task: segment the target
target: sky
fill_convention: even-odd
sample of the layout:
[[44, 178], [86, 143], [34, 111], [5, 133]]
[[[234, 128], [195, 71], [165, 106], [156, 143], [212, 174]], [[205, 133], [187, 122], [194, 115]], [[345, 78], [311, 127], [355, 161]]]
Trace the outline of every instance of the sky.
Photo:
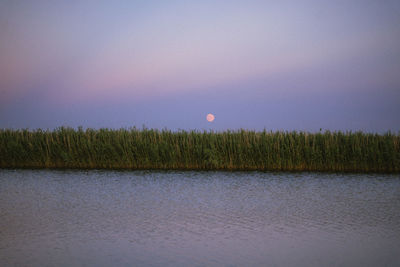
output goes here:
[[[229, 129], [318, 131], [322, 130], [361, 131], [373, 132], [400, 131], [400, 0], [373, 0], [233, 1], [150, 1], [84, 1], [0, 0], [0, 128], [53, 129], [60, 126], [100, 128], [119, 128], [140, 127], [177, 130], [212, 130], [221, 131]], [[213, 123], [205, 120], [208, 113], [216, 115]]]

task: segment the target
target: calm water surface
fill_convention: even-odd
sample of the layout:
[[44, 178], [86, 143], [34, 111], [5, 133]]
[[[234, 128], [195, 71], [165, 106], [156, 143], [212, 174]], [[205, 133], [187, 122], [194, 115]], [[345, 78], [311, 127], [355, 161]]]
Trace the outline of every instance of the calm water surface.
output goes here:
[[15, 170], [0, 170], [0, 266], [400, 266], [400, 177], [396, 175], [363, 175], [305, 173], [215, 172], [95, 171]]

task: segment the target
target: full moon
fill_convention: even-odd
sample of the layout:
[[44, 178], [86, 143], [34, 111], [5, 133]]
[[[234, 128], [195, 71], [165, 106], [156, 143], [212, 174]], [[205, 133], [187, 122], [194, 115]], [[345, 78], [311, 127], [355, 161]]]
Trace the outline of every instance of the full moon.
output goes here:
[[210, 122], [214, 121], [215, 117], [214, 115], [210, 113], [211, 114], [207, 114], [206, 118], [208, 122]]

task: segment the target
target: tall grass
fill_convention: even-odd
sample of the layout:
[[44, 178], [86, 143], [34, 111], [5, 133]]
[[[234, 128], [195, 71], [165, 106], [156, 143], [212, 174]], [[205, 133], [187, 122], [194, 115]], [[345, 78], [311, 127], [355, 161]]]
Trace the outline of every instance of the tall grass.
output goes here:
[[214, 132], [185, 131], [173, 132], [168, 130], [138, 129], [134, 128], [114, 130], [108, 129], [88, 130], [61, 127], [53, 131], [33, 130], [0, 130], [0, 168], [36, 167], [43, 168], [117, 168], [140, 169], [189, 169], [258, 170], [313, 171], [350, 171], [373, 172], [400, 172], [400, 136], [389, 132], [383, 135], [358, 132], [333, 132], [327, 131], [318, 133], [298, 132], [275, 132], [263, 131], [259, 132], [243, 130], [236, 131]]

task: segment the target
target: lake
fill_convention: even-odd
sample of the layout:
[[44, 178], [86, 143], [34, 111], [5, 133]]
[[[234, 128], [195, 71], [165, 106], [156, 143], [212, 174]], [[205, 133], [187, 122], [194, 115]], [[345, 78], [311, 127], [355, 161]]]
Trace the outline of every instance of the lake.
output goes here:
[[0, 171], [0, 266], [400, 266], [400, 175], [366, 174], [285, 173], [249, 172], [133, 171], [65, 170], [4, 170]]

